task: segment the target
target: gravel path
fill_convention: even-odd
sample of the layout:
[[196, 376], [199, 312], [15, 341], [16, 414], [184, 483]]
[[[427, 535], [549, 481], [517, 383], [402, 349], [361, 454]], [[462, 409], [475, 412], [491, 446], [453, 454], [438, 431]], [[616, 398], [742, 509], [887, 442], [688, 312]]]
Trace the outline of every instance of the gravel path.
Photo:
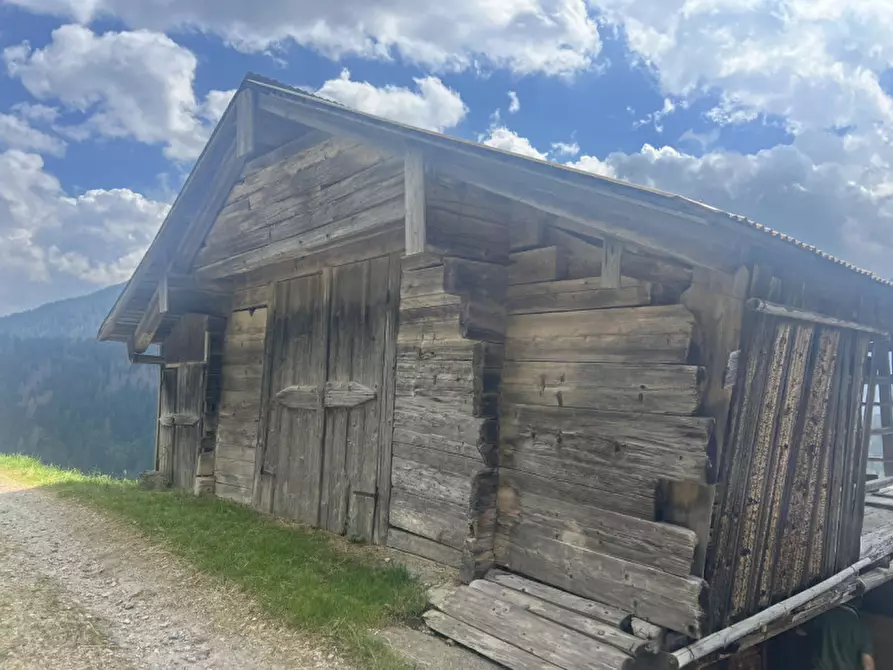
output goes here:
[[154, 668], [245, 669], [346, 669], [351, 667], [334, 652], [300, 634], [264, 619], [257, 604], [240, 592], [201, 574], [123, 525], [83, 505], [28, 488], [0, 476], [0, 668], [15, 670], [134, 669]]

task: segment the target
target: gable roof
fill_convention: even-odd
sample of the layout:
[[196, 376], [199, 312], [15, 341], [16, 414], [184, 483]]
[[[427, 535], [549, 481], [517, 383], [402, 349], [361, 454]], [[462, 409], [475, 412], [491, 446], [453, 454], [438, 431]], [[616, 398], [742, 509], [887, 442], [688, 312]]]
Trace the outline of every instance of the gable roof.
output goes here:
[[[456, 174], [497, 193], [549, 211], [571, 212], [580, 221], [596, 219], [602, 231], [622, 238], [634, 233], [651, 240], [660, 237], [656, 247], [700, 265], [717, 248], [733, 249], [741, 241], [784, 254], [793, 251], [800, 260], [820, 263], [812, 269], [824, 272], [842, 271], [859, 281], [864, 290], [871, 286], [893, 287], [893, 282], [835, 257], [801, 241], [743, 217], [723, 211], [685, 197], [623, 182], [555, 163], [528, 157], [399, 123], [354, 110], [259, 75], [248, 74], [228, 106], [151, 245], [98, 332], [99, 339], [126, 341], [149, 302], [160, 277], [169, 268], [185, 273], [246, 161], [237, 151], [237, 102], [247, 90], [259, 99], [258, 107], [290, 121], [400, 150], [416, 148], [449, 164]], [[667, 234], [667, 222], [679, 223], [679, 231], [686, 233], [677, 241]], [[660, 214], [660, 220], [648, 220], [648, 214]], [[601, 209], [608, 215], [601, 221]]]

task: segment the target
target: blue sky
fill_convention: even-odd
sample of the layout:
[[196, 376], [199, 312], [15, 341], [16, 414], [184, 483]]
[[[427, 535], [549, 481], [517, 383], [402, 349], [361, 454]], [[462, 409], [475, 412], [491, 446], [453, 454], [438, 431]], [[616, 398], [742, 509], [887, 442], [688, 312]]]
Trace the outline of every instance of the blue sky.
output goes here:
[[893, 276], [893, 97], [893, 3], [883, 0], [452, 0], [448, 3], [419, 0], [265, 0], [0, 0], [0, 315], [125, 280], [145, 250], [229, 98], [247, 71], [259, 72], [371, 113], [696, 198], [787, 232], [885, 276]]

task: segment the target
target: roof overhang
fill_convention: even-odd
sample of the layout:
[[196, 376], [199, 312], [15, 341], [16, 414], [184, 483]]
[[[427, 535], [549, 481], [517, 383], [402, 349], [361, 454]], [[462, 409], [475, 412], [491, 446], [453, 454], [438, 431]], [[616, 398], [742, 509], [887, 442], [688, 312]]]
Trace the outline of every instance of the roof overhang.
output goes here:
[[250, 154], [257, 149], [255, 116], [258, 111], [294, 124], [352, 138], [397, 152], [420, 151], [428, 162], [444, 174], [559, 216], [583, 233], [612, 236], [634, 247], [659, 251], [698, 266], [728, 271], [759, 258], [795, 266], [805, 279], [825, 281], [831, 290], [870, 296], [893, 305], [893, 283], [751, 221], [685, 198], [413, 127], [358, 112], [257, 75], [248, 75], [226, 110], [149, 249], [99, 331], [99, 339], [127, 341], [140, 321], [161, 277], [168, 272], [188, 272], [193, 259]]

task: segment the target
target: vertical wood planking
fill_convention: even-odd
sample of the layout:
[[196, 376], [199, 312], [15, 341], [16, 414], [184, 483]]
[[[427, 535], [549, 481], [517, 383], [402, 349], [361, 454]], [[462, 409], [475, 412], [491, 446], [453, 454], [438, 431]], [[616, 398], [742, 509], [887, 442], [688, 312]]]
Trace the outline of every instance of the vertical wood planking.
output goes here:
[[772, 582], [777, 560], [777, 551], [786, 539], [782, 534], [786, 512], [785, 498], [790, 486], [790, 464], [796, 462], [795, 437], [803, 429], [799, 424], [801, 412], [801, 400], [805, 384], [807, 363], [810, 356], [815, 327], [809, 325], [796, 327], [792, 342], [791, 355], [785, 374], [783, 398], [779, 406], [779, 417], [770, 462], [763, 516], [757, 538], [755, 552], [763, 557], [751, 589], [748, 610], [768, 605], [773, 595]]
[[379, 434], [379, 458], [377, 482], [376, 518], [373, 535], [373, 541], [378, 544], [383, 544], [387, 541], [388, 531], [391, 487], [391, 473], [395, 404], [395, 379], [397, 355], [396, 341], [399, 322], [401, 271], [401, 264], [399, 254], [390, 255], [387, 312], [385, 331], [385, 347], [381, 393], [382, 397]]
[[176, 488], [189, 491], [193, 490], [198, 454], [200, 449], [203, 426], [201, 418], [203, 416], [205, 392], [205, 363], [182, 363], [177, 369], [176, 413], [197, 417], [197, 421], [191, 425], [174, 425], [174, 464], [173, 482]]
[[[158, 441], [158, 456], [156, 468], [164, 477], [169, 484], [173, 483], [174, 462], [173, 464], [174, 450], [175, 426], [159, 422], [157, 427]], [[178, 369], [161, 367], [161, 382], [159, 390], [159, 417], [174, 413], [176, 409], [177, 379]]]
[[732, 596], [732, 616], [738, 616], [746, 610], [753, 574], [758, 568], [760, 558], [755, 552], [760, 519], [765, 501], [765, 487], [768, 481], [768, 470], [778, 418], [778, 409], [781, 404], [785, 369], [789, 357], [792, 332], [792, 326], [788, 323], [780, 323], [776, 328], [765, 393], [761, 400], [761, 410], [757, 416], [757, 427], [753, 457], [742, 519], [739, 527], [740, 537]]
[[426, 223], [425, 162], [421, 150], [410, 150], [406, 152], [404, 171], [405, 199], [405, 253], [408, 255], [425, 252], [427, 239]]
[[260, 403], [260, 410], [255, 457], [255, 473], [253, 493], [253, 505], [264, 512], [272, 512], [273, 500], [274, 474], [268, 466], [269, 461], [269, 435], [272, 429], [273, 415], [270, 399], [273, 386], [274, 368], [274, 323], [279, 297], [279, 290], [276, 283], [271, 283], [267, 289], [269, 297], [266, 315], [266, 322], [264, 338], [262, 383]]
[[806, 404], [796, 446], [796, 453], [792, 455], [794, 477], [790, 490], [790, 499], [782, 511], [784, 542], [779, 542], [777, 564], [771, 594], [791, 594], [803, 584], [808, 558], [808, 550], [811, 544], [811, 518], [820, 489], [819, 473], [825, 447], [822, 440], [824, 427], [827, 419], [834, 368], [834, 359], [841, 332], [836, 329], [825, 329], [817, 338], [817, 352], [805, 384]]

